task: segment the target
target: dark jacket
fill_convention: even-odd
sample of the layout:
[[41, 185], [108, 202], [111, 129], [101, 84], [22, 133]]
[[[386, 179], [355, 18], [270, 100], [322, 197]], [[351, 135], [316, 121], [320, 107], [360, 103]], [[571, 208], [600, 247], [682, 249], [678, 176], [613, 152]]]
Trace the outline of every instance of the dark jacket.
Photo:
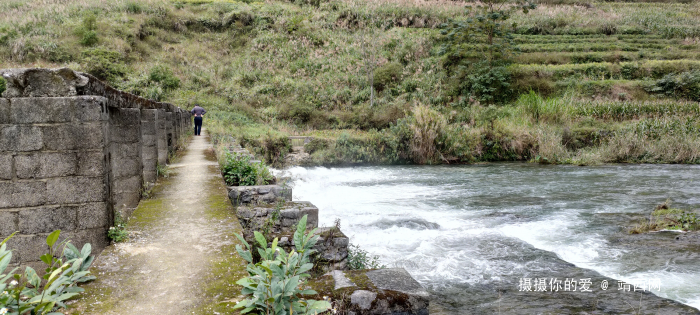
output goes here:
[[194, 117], [202, 117], [202, 115], [206, 113], [206, 110], [199, 106], [195, 106], [191, 111], [192, 114], [196, 116]]

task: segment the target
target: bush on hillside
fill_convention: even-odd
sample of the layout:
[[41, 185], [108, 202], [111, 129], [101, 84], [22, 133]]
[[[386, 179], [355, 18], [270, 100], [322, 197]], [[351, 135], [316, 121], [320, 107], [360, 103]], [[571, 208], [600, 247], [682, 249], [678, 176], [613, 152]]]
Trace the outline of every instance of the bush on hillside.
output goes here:
[[97, 16], [91, 13], [84, 16], [81, 25], [75, 30], [75, 34], [80, 38], [79, 41], [81, 45], [86, 46], [92, 46], [98, 43], [99, 40], [96, 32], [97, 28]]
[[164, 90], [168, 91], [170, 90], [177, 89], [180, 85], [180, 79], [176, 77], [173, 73], [171, 69], [166, 66], [162, 65], [157, 65], [150, 70], [149, 76], [149, 80], [156, 83], [160, 84]]
[[0, 95], [2, 95], [6, 89], [6, 82], [4, 78], [0, 77]]
[[399, 63], [394, 62], [390, 62], [378, 67], [374, 71], [374, 81], [373, 86], [377, 91], [381, 91], [390, 86], [401, 81], [402, 77], [403, 66]]
[[86, 71], [101, 80], [113, 83], [127, 74], [126, 66], [123, 62], [123, 58], [120, 52], [110, 50], [106, 48], [99, 47], [85, 50], [82, 53]]
[[694, 101], [700, 101], [700, 70], [695, 70], [693, 71], [685, 72], [678, 74], [669, 74], [658, 80], [650, 87], [647, 90], [652, 93], [661, 94], [672, 97], [688, 99]]

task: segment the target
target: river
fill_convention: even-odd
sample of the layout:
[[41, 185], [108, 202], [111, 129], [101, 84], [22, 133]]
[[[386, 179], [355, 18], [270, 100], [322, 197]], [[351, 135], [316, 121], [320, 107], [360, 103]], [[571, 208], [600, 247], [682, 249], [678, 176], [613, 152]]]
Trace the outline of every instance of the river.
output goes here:
[[332, 226], [336, 217], [341, 220], [342, 231], [350, 237], [352, 243], [373, 254], [379, 255], [383, 264], [392, 267], [403, 267], [433, 294], [440, 297], [432, 313], [456, 314], [468, 310], [477, 288], [505, 283], [517, 290], [519, 280], [528, 275], [547, 277], [552, 264], [567, 262], [625, 282], [658, 281], [660, 288], [653, 293], [700, 309], [700, 256], [693, 254], [682, 259], [671, 257], [655, 257], [655, 252], [634, 250], [609, 240], [617, 233], [621, 233], [626, 222], [599, 220], [602, 214], [631, 214], [648, 215], [656, 205], [670, 198], [676, 208], [697, 209], [700, 204], [700, 167], [684, 165], [611, 165], [587, 167], [542, 165], [521, 163], [497, 163], [481, 165], [451, 166], [386, 166], [331, 168], [293, 168], [288, 170], [294, 181], [293, 199], [313, 202], [319, 209], [319, 226]]

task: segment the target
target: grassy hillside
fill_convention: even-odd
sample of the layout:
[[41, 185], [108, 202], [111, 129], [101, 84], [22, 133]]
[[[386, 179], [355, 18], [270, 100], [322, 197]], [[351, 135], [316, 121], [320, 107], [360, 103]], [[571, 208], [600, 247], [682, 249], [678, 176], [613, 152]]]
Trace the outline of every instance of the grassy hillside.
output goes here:
[[[289, 148], [288, 135], [310, 135], [318, 138], [307, 146], [314, 163], [442, 163], [513, 160], [531, 160], [546, 163], [590, 164], [603, 162], [700, 163], [698, 104], [700, 97], [700, 4], [680, 1], [660, 3], [574, 1], [542, 1], [534, 11], [513, 15], [515, 42], [520, 52], [509, 67], [511, 94], [505, 104], [487, 106], [471, 97], [453, 92], [455, 83], [444, 69], [444, 57], [438, 53], [445, 40], [439, 27], [445, 22], [467, 19], [463, 1], [406, 1], [299, 0], [295, 2], [124, 0], [9, 0], [0, 2], [0, 67], [68, 67], [92, 73], [125, 91], [187, 107], [198, 101], [212, 113], [205, 122], [217, 141], [228, 142], [231, 135], [254, 148], [271, 162], [280, 160]], [[373, 68], [375, 95], [372, 100], [368, 71]]]

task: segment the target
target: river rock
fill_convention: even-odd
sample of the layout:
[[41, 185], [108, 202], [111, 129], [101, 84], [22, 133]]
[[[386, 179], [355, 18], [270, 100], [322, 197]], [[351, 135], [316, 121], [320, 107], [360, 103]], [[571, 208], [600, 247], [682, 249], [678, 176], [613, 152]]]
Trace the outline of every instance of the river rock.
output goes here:
[[360, 315], [410, 315], [428, 315], [429, 297], [428, 292], [402, 268], [392, 268], [390, 269], [342, 271], [335, 271], [309, 282], [310, 287], [318, 292], [318, 298], [331, 297], [335, 308], [340, 313]]

